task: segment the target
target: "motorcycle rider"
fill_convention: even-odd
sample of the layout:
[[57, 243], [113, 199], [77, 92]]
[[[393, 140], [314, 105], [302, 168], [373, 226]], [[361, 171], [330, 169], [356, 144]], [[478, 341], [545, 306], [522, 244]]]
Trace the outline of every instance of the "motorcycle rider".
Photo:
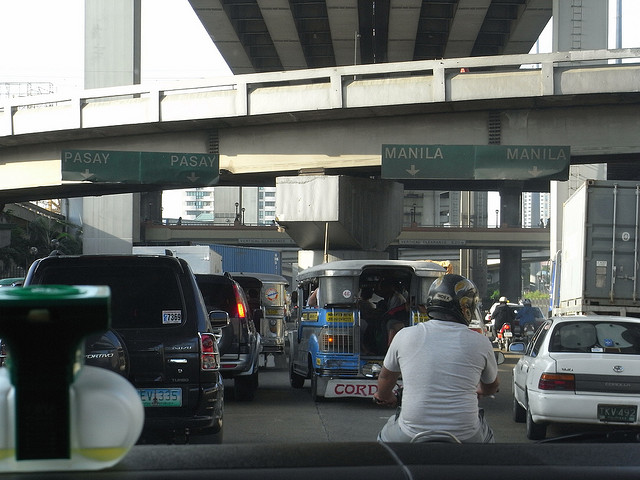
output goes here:
[[495, 308], [492, 316], [494, 320], [494, 331], [496, 335], [501, 331], [502, 327], [505, 323], [509, 323], [513, 328], [514, 324], [515, 316], [514, 312], [508, 305], [508, 300], [505, 296], [499, 297], [499, 304]]
[[530, 299], [524, 299], [523, 302], [522, 307], [518, 309], [518, 313], [516, 314], [516, 318], [519, 322], [522, 332], [526, 324], [531, 323], [533, 326], [535, 321], [534, 311]]
[[497, 362], [489, 339], [469, 329], [468, 325], [475, 311], [479, 293], [473, 282], [457, 274], [447, 274], [435, 281], [430, 288], [427, 303], [427, 313], [431, 320], [400, 330], [393, 339], [384, 360], [384, 365], [378, 379], [378, 388], [373, 400], [380, 405], [393, 406], [397, 403], [394, 388], [401, 375], [403, 384], [402, 405], [399, 412], [391, 416], [378, 435], [378, 442], [410, 442], [416, 435], [426, 431], [445, 431], [465, 443], [494, 443], [493, 432], [484, 418], [484, 412], [478, 408], [478, 396], [496, 394], [499, 386]]

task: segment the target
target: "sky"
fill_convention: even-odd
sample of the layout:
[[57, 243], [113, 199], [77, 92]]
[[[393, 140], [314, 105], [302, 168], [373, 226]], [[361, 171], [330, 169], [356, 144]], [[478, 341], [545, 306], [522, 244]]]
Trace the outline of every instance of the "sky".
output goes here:
[[[0, 0], [0, 16], [3, 20], [0, 30], [0, 83], [11, 82], [51, 82], [58, 94], [82, 88], [84, 63], [84, 0]], [[142, 82], [203, 78], [231, 74], [229, 69], [201, 24], [187, 0], [142, 0]]]
[[[83, 88], [84, 42], [84, 0], [0, 0], [0, 16], [3, 20], [0, 35], [0, 99], [5, 91], [2, 84], [10, 82], [41, 82], [53, 84], [53, 93], [65, 93]], [[141, 67], [142, 83], [196, 79], [226, 75], [230, 75], [230, 71], [189, 4], [187, 0], [142, 0], [142, 42]], [[623, 0], [622, 47], [640, 47], [640, 30], [635, 27], [640, 16], [640, 0]], [[552, 51], [550, 23], [541, 36], [540, 43], [531, 50], [542, 53]], [[609, 47], [615, 48], [615, 0], [610, 0]], [[490, 198], [490, 213], [499, 207], [499, 202], [493, 194]], [[490, 227], [496, 221], [490, 216]]]

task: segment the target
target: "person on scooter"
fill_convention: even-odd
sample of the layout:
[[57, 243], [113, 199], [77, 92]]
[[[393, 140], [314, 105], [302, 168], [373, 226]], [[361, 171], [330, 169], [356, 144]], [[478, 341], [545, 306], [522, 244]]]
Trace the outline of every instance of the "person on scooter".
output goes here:
[[378, 388], [373, 400], [380, 405], [395, 406], [397, 402], [394, 392], [398, 378], [402, 377], [402, 405], [398, 412], [391, 416], [378, 435], [378, 442], [409, 442], [417, 435], [429, 431], [446, 432], [465, 443], [494, 443], [492, 430], [484, 418], [484, 412], [478, 408], [478, 396], [496, 394], [499, 386], [497, 362], [491, 343], [488, 338], [469, 329], [468, 325], [475, 311], [479, 293], [473, 282], [459, 275], [447, 274], [433, 282], [428, 294], [427, 313], [431, 320], [401, 329], [393, 339], [384, 360], [384, 364], [377, 383]]
[[502, 328], [505, 323], [509, 323], [511, 327], [514, 327], [514, 323], [515, 317], [514, 311], [508, 306], [508, 301], [506, 297], [502, 296], [499, 300], [499, 304], [495, 308], [492, 316], [494, 320], [494, 331], [496, 335], [500, 332]]
[[533, 326], [535, 321], [534, 311], [530, 299], [524, 299], [522, 303], [522, 307], [518, 309], [516, 316], [517, 321], [518, 320], [522, 332], [524, 332], [524, 328], [526, 324], [531, 323]]

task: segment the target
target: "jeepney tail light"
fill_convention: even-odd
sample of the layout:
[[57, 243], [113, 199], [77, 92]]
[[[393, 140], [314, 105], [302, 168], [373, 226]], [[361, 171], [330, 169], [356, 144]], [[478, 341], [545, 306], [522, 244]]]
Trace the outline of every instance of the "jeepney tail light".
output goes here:
[[575, 390], [575, 378], [573, 374], [565, 374], [543, 373], [539, 380], [538, 388], [542, 390], [572, 391]]
[[206, 371], [215, 370], [219, 368], [219, 355], [214, 334], [208, 333], [199, 333], [200, 339], [201, 363], [201, 370]]

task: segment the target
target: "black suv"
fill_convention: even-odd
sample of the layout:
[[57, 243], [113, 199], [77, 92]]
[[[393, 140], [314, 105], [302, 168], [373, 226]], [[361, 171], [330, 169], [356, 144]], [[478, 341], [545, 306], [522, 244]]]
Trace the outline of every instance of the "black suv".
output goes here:
[[229, 320], [227, 314], [221, 311], [208, 313], [190, 267], [184, 260], [170, 256], [130, 255], [87, 255], [83, 256], [50, 256], [35, 261], [29, 271], [24, 284], [107, 285], [111, 288], [111, 305], [112, 327], [110, 331], [88, 338], [85, 342], [85, 364], [112, 369], [126, 377], [138, 391], [145, 407], [145, 426], [140, 442], [145, 443], [183, 442], [200, 443], [219, 443], [222, 439], [224, 386], [219, 369], [219, 353], [216, 337]]
[[221, 372], [224, 378], [234, 378], [234, 399], [242, 401], [253, 400], [258, 386], [259, 358], [262, 348], [260, 336], [255, 327], [245, 293], [241, 286], [228, 274], [221, 275], [211, 274], [195, 274], [196, 280], [201, 291], [206, 305], [209, 310], [223, 310], [229, 314], [230, 323], [222, 332], [222, 336], [219, 341], [221, 357]]

